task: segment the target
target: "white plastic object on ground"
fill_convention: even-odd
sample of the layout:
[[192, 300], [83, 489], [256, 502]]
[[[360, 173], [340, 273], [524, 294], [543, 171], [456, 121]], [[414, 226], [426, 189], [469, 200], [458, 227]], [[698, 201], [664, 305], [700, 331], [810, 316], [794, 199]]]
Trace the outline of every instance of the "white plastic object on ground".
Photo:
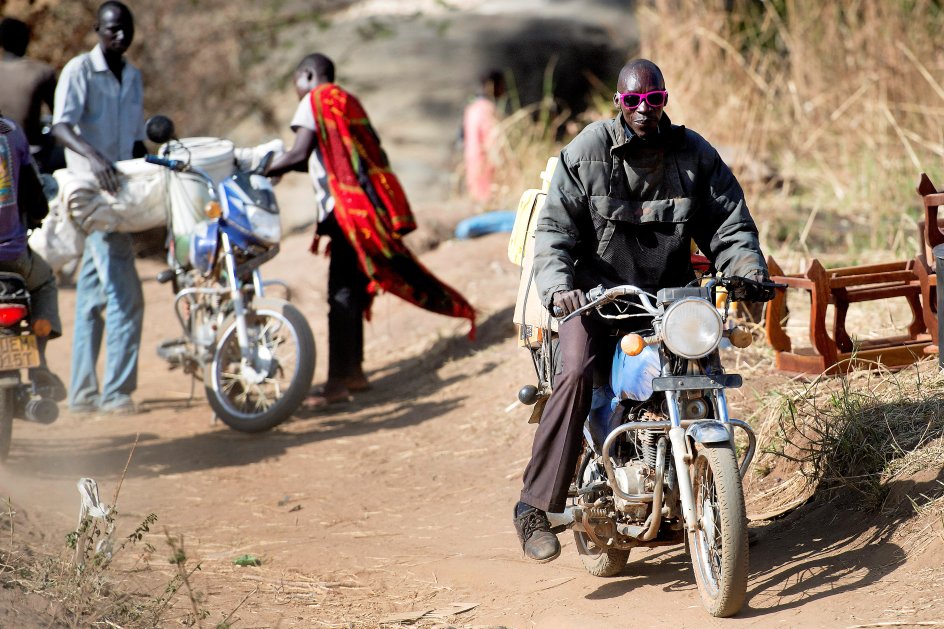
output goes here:
[[[102, 504], [100, 499], [96, 480], [89, 478], [79, 478], [77, 485], [81, 500], [77, 529], [78, 535], [76, 543], [73, 563], [78, 567], [84, 566], [86, 560], [85, 549], [89, 535], [95, 528], [95, 520], [101, 520], [106, 522], [105, 530], [95, 549], [96, 554], [102, 555], [108, 562], [112, 556], [113, 546], [111, 538], [114, 531], [114, 520], [109, 520], [109, 516], [112, 512], [112, 507]], [[87, 519], [89, 520], [87, 525], [83, 526]]]

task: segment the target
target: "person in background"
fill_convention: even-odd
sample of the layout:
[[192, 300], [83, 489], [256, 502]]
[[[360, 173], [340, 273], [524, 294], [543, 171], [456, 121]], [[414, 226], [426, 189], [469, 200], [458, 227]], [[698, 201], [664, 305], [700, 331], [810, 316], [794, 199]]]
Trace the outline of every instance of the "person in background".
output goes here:
[[506, 90], [504, 75], [496, 70], [491, 70], [480, 78], [480, 88], [474, 99], [465, 107], [462, 130], [464, 151], [465, 181], [468, 196], [477, 203], [484, 204], [490, 199], [494, 182], [496, 149], [495, 144], [498, 121], [498, 109], [496, 101], [504, 95]]
[[52, 114], [56, 84], [56, 75], [52, 66], [25, 56], [31, 36], [30, 28], [25, 22], [6, 16], [0, 22], [0, 97], [0, 112], [16, 123], [25, 133], [41, 172], [51, 173], [54, 169], [65, 167], [63, 155], [52, 140], [42, 134], [42, 117], [44, 104]]
[[265, 175], [276, 176], [307, 166], [317, 197], [317, 228], [311, 252], [317, 253], [320, 235], [331, 238], [328, 289], [328, 378], [322, 390], [315, 392], [303, 403], [308, 409], [348, 400], [352, 391], [365, 390], [369, 385], [363, 371], [363, 318], [368, 317], [373, 294], [379, 290], [387, 291], [435, 313], [471, 319], [474, 327], [474, 310], [457, 291], [439, 281], [414, 258], [401, 239], [416, 226], [408, 201], [380, 145], [380, 141], [358, 99], [334, 83], [335, 67], [327, 56], [315, 52], [303, 58], [294, 71], [294, 86], [300, 101], [290, 126], [295, 134], [294, 146], [272, 161]]
[[34, 325], [41, 321], [48, 321], [48, 334], [41, 334], [38, 324], [35, 328], [41, 366], [29, 370], [30, 380], [42, 396], [59, 401], [65, 399], [66, 392], [63, 383], [48, 367], [46, 359], [46, 345], [48, 340], [61, 336], [61, 326], [58, 308], [58, 292], [53, 272], [44, 259], [28, 247], [27, 230], [38, 227], [48, 211], [47, 201], [43, 193], [38, 173], [30, 154], [28, 141], [22, 129], [13, 120], [0, 116], [0, 272], [13, 272], [23, 277], [30, 295], [31, 319]]
[[[110, 0], [99, 6], [95, 28], [99, 42], [93, 49], [70, 60], [63, 69], [56, 92], [52, 133], [66, 148], [66, 159], [69, 170], [93, 173], [104, 191], [116, 192], [121, 184], [115, 162], [145, 155], [142, 81], [140, 71], [124, 58], [134, 38], [134, 23], [131, 11], [121, 2]], [[72, 413], [133, 414], [136, 410], [130, 394], [137, 388], [138, 357], [141, 337], [144, 305], [141, 283], [135, 268], [131, 234], [95, 231], [87, 236], [76, 288], [76, 310], [69, 404]], [[106, 352], [104, 381], [100, 392], [95, 368], [104, 336]]]

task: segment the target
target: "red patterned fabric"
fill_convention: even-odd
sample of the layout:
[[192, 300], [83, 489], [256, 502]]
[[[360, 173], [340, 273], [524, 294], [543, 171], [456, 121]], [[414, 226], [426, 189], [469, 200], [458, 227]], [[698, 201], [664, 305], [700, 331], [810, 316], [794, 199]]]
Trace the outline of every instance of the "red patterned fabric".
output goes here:
[[339, 225], [357, 253], [361, 269], [372, 280], [369, 289], [372, 295], [381, 290], [394, 294], [425, 309], [444, 315], [469, 319], [472, 324], [470, 339], [475, 335], [475, 312], [471, 305], [454, 289], [439, 280], [415, 258], [401, 238], [416, 226], [411, 209], [401, 185], [391, 169], [365, 111], [357, 99], [332, 82], [319, 86], [310, 92], [310, 101], [318, 130], [319, 148], [335, 203], [334, 214]]

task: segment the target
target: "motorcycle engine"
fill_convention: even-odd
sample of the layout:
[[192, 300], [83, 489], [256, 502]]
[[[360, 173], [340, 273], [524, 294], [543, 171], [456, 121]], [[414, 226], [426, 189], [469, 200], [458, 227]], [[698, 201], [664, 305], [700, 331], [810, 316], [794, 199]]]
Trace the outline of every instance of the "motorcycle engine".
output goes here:
[[[651, 469], [642, 461], [632, 461], [625, 465], [614, 468], [615, 479], [620, 489], [626, 494], [638, 494], [651, 493], [654, 486]], [[614, 501], [617, 508], [635, 520], [645, 520], [650, 505], [647, 503], [629, 502], [617, 495], [613, 495]]]

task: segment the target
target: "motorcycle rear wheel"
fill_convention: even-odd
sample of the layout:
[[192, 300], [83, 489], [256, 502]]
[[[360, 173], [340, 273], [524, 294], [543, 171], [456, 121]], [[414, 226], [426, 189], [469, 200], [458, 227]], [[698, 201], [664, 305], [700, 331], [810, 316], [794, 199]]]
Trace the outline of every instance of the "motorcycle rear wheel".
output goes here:
[[734, 450], [727, 444], [705, 444], [699, 447], [692, 469], [696, 530], [687, 536], [697, 585], [703, 602], [711, 615], [718, 617], [732, 616], [740, 610], [745, 600], [748, 574], [748, 542], [746, 513], [741, 479]]
[[295, 306], [279, 300], [267, 300], [246, 313], [249, 336], [257, 351], [264, 352], [266, 359], [274, 368], [260, 383], [252, 383], [246, 379], [234, 320], [224, 331], [218, 341], [215, 354], [204, 380], [207, 398], [216, 415], [231, 428], [242, 432], [253, 433], [269, 430], [288, 418], [298, 408], [310, 389], [315, 367], [315, 342], [306, 318]]
[[630, 552], [629, 550], [603, 549], [597, 547], [587, 535], [581, 532], [574, 531], [575, 542], [582, 563], [589, 574], [599, 577], [611, 577], [619, 575], [627, 564]]
[[[589, 574], [599, 577], [612, 577], [620, 574], [627, 564], [630, 550], [604, 549], [596, 546], [589, 536], [579, 531], [574, 531], [575, 543], [582, 563]], [[588, 465], [593, 457], [592, 451], [585, 447], [583, 458], [579, 467], [577, 477], [578, 483], [581, 488], [597, 480], [592, 472], [588, 472]]]
[[13, 417], [14, 411], [14, 393], [12, 389], [6, 388], [0, 389], [0, 462], [5, 462], [9, 454], [12, 440]]

